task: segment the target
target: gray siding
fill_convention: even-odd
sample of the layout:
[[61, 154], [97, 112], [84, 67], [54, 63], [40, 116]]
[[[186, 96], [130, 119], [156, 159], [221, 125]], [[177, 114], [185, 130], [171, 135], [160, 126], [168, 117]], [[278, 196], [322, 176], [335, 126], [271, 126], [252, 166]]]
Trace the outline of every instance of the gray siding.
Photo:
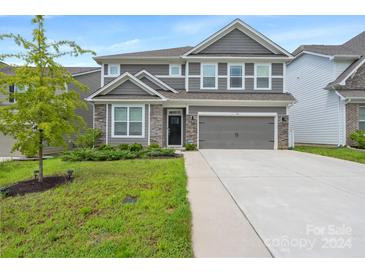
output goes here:
[[234, 53], [239, 54], [272, 54], [272, 52], [267, 49], [263, 46], [239, 30], [235, 29], [227, 34], [211, 45], [205, 49], [200, 53], [207, 54], [220, 54], [225, 53], [230, 54]]
[[104, 77], [104, 85], [105, 85], [114, 80], [116, 78], [114, 77]]
[[248, 76], [254, 76], [254, 64], [252, 63], [246, 63], [245, 66], [245, 75]]
[[272, 78], [272, 91], [283, 91], [283, 78]]
[[148, 123], [149, 117], [148, 119], [149, 108], [148, 110], [149, 105], [147, 103], [145, 106], [145, 137], [143, 138], [113, 138], [111, 137], [112, 133], [112, 119], [111, 115], [112, 111], [112, 106], [110, 103], [108, 106], [108, 144], [112, 145], [116, 145], [124, 143], [129, 143], [127, 144], [135, 143], [139, 143], [143, 145], [148, 145], [148, 133], [149, 129], [148, 127]]
[[189, 109], [189, 114], [193, 114], [199, 112], [275, 112], [279, 114], [285, 114], [286, 112], [286, 108], [284, 107], [255, 107], [235, 106], [231, 106], [233, 107], [227, 106], [190, 106]]
[[218, 75], [227, 75], [227, 63], [219, 63], [218, 66]]
[[169, 75], [169, 64], [121, 64], [120, 69], [120, 73], [122, 74], [126, 72], [128, 72], [132, 74], [136, 74], [138, 72], [142, 70], [145, 70], [154, 75]]
[[200, 90], [200, 78], [189, 78], [189, 91], [196, 91]]
[[283, 63], [273, 63], [272, 66], [272, 75], [277, 76], [283, 76]]
[[227, 90], [227, 78], [218, 78], [218, 89], [219, 91], [226, 90]]
[[[101, 82], [101, 71], [97, 72], [76, 76], [75, 79], [88, 87], [88, 91], [86, 92], [78, 92], [80, 93], [80, 97], [84, 99], [94, 92], [98, 89], [100, 88]], [[84, 118], [85, 121], [88, 127], [92, 127], [93, 125], [93, 109], [92, 104], [88, 103], [87, 102], [88, 108], [87, 110], [81, 109], [77, 110], [76, 113]], [[68, 89], [74, 89], [74, 85], [70, 85]]]
[[147, 84], [147, 85], [155, 90], [161, 90], [161, 87], [157, 85], [145, 77], [144, 77], [140, 79], [143, 83]]
[[189, 75], [200, 75], [200, 63], [189, 63]]
[[123, 83], [108, 93], [110, 95], [145, 95], [151, 95], [148, 93], [144, 90], [133, 83], [131, 81], [127, 80], [127, 81]]
[[254, 78], [245, 78], [245, 90], [248, 90], [253, 91], [254, 89]]
[[170, 77], [172, 78], [159, 78], [160, 80], [164, 82], [171, 87], [177, 90], [184, 90], [185, 88], [185, 78], [174, 78]]

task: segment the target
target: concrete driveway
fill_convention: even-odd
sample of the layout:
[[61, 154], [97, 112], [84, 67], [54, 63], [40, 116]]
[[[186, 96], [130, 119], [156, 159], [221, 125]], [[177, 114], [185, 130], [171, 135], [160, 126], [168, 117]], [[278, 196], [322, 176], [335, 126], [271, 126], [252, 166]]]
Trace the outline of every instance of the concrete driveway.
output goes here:
[[365, 165], [337, 159], [292, 151], [227, 150], [201, 150], [202, 155], [244, 213], [255, 230], [275, 257], [365, 257]]

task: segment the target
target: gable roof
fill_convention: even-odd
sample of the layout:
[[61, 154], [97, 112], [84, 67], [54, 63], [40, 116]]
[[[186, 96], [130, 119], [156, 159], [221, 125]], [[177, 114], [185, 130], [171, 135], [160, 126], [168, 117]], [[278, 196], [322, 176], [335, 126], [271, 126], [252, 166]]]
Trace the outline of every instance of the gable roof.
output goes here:
[[261, 33], [254, 29], [243, 21], [239, 19], [235, 19], [235, 20], [215, 33], [213, 34], [193, 48], [186, 52], [183, 56], [186, 57], [193, 54], [197, 54], [232, 31], [237, 29], [266, 48], [274, 54], [283, 55], [289, 57], [293, 57], [290, 53], [278, 45]]
[[365, 30], [363, 32], [354, 37], [346, 42], [340, 45], [300, 45], [297, 49], [293, 51], [293, 55], [296, 56], [304, 51], [331, 56], [340, 55], [350, 55], [357, 56], [355, 55], [361, 56], [365, 55]]
[[134, 84], [148, 93], [148, 94], [157, 96], [161, 99], [167, 99], [155, 90], [128, 72], [125, 72], [116, 78], [112, 81], [100, 88], [85, 99], [88, 101], [92, 101], [93, 98], [99, 95], [104, 95], [104, 96], [117, 87], [127, 81], [131, 81]]
[[159, 79], [147, 71], [146, 70], [142, 70], [134, 75], [134, 76], [141, 80], [144, 76], [145, 77], [152, 82], [163, 89], [164, 90], [169, 90], [175, 93], [179, 93], [177, 91]]
[[94, 60], [98, 61], [104, 59], [123, 59], [144, 58], [170, 58], [174, 57], [178, 58], [179, 57], [192, 48], [191, 46], [185, 46], [183, 47], [171, 48], [155, 50], [137, 52], [125, 53], [121, 54], [107, 55], [94, 57]]

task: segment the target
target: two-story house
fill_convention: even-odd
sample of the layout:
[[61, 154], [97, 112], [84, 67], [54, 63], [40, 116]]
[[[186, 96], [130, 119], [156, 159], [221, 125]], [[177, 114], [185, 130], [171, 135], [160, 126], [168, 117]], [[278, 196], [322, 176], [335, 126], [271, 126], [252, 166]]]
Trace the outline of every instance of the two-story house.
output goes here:
[[102, 143], [113, 145], [124, 143], [140, 143], [144, 145], [155, 143], [169, 147], [180, 147], [188, 143], [196, 144], [199, 148], [222, 149], [284, 149], [288, 147], [288, 106], [294, 102], [294, 97], [286, 91], [285, 81], [286, 75], [286, 63], [292, 59], [292, 55], [265, 36], [237, 18], [232, 22], [194, 47], [184, 47], [95, 57], [96, 62], [101, 66], [101, 87], [86, 99], [94, 105], [94, 127], [103, 130]]
[[359, 129], [365, 130], [365, 31], [340, 45], [302, 45], [293, 52], [295, 59], [288, 65], [287, 74], [287, 90], [293, 94], [298, 102], [290, 109], [290, 130], [293, 134], [293, 141], [297, 143], [325, 144], [338, 146], [347, 145], [354, 145], [349, 135]]

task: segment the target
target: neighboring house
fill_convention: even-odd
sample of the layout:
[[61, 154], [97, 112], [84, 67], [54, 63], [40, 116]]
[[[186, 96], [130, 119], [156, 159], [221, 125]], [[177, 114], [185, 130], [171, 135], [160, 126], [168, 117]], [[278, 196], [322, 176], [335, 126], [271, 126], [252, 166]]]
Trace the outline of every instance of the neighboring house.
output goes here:
[[[72, 74], [75, 79], [89, 87], [89, 91], [85, 92], [80, 92], [80, 97], [84, 99], [91, 93], [98, 89], [100, 86], [100, 74], [101, 69], [98, 67], [66, 67], [67, 70]], [[0, 132], [0, 157], [9, 156], [21, 156], [21, 152], [15, 152], [11, 153], [12, 146], [16, 142], [13, 138], [9, 136], [5, 136]], [[88, 110], [80, 109], [76, 111], [78, 115], [82, 116], [87, 124], [88, 127], [93, 127], [93, 105], [88, 103]], [[9, 86], [9, 94], [0, 93], [0, 107], [10, 104], [14, 102], [14, 98], [12, 98], [12, 93], [17, 92], [16, 86]], [[13, 73], [12, 66], [4, 66], [0, 68], [0, 72], [9, 74]], [[60, 148], [47, 147], [45, 150], [45, 154], [51, 154], [60, 150]]]
[[294, 102], [294, 97], [285, 91], [286, 63], [292, 59], [292, 55], [269, 39], [243, 22], [238, 18], [194, 47], [184, 47], [95, 57], [96, 62], [102, 67], [101, 88], [86, 99], [94, 104], [94, 126], [103, 130], [102, 142], [111, 145], [136, 142], [145, 145], [153, 143], [169, 147], [180, 147], [188, 143], [197, 144], [199, 148], [208, 148], [275, 149], [286, 149], [288, 145], [288, 120], [287, 107]]
[[288, 65], [287, 74], [287, 90], [294, 95], [297, 101], [295, 105], [290, 108], [289, 112], [291, 120], [290, 125], [290, 130], [296, 143], [327, 144], [340, 146], [352, 143], [348, 135], [358, 129], [365, 129], [365, 31], [355, 37], [341, 45], [303, 45], [294, 51], [295, 59]]

